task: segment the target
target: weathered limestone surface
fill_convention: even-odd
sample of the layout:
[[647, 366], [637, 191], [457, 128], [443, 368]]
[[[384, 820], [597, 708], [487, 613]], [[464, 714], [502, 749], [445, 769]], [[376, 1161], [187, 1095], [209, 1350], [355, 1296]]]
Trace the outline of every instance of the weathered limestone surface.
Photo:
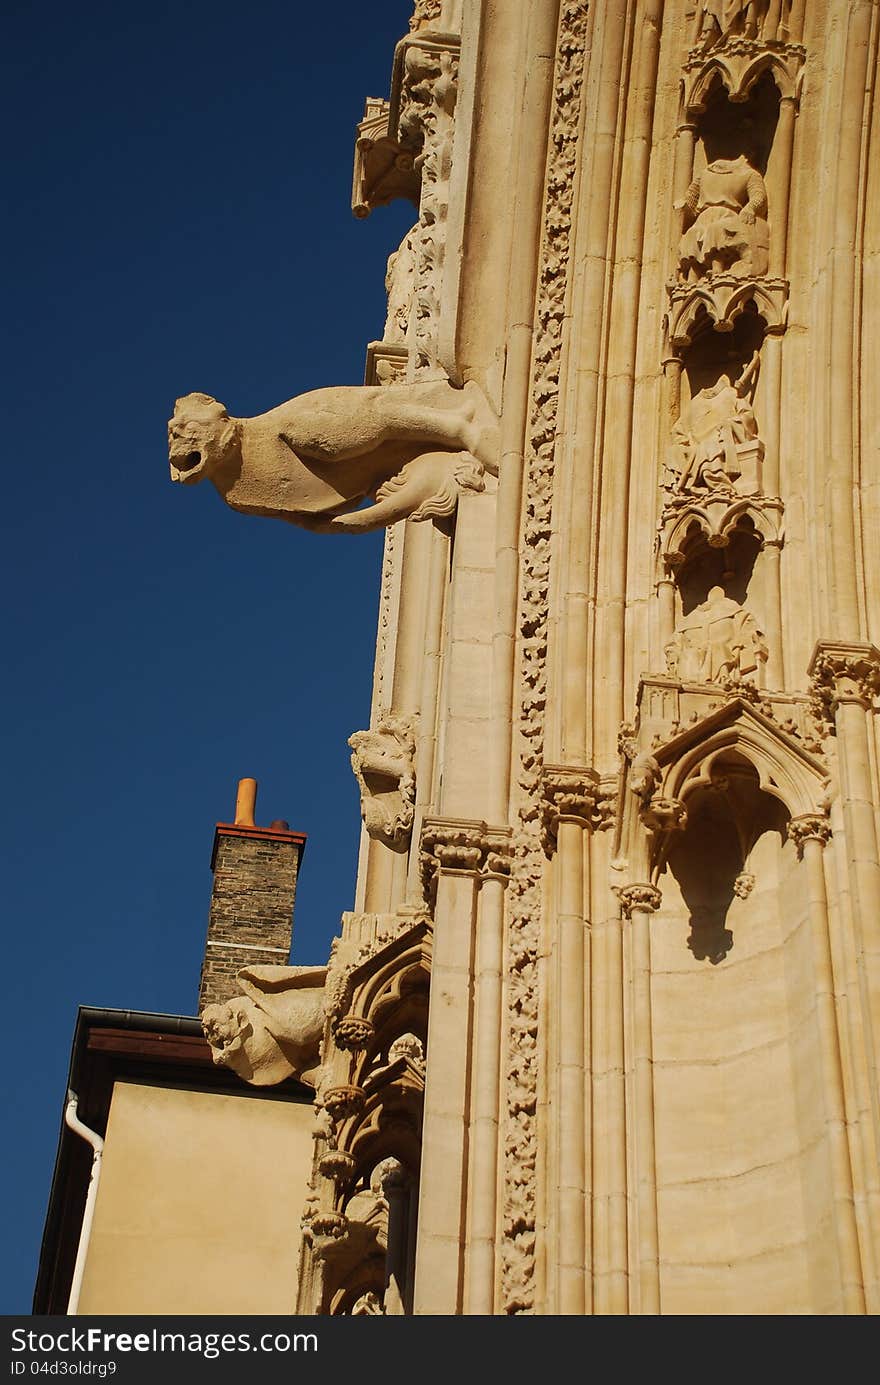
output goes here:
[[[644, 0], [627, 6], [558, 0], [503, 7], [484, 0], [423, 0], [391, 63], [390, 95], [359, 126], [356, 211], [400, 195], [418, 202], [418, 222], [390, 263], [385, 338], [371, 342], [363, 389], [317, 391], [256, 420], [235, 420], [206, 395], [181, 400], [171, 425], [173, 474], [186, 482], [208, 474], [233, 507], [321, 528], [387, 526], [370, 726], [352, 737], [365, 820], [355, 913], [346, 917], [329, 969], [298, 1312], [591, 1314], [875, 1314], [880, 1306], [880, 846], [877, 703], [880, 690], [880, 392], [876, 389], [880, 258], [880, 103], [875, 98], [880, 22], [876, 0]], [[400, 1166], [390, 1183], [375, 1171], [390, 1153]]]

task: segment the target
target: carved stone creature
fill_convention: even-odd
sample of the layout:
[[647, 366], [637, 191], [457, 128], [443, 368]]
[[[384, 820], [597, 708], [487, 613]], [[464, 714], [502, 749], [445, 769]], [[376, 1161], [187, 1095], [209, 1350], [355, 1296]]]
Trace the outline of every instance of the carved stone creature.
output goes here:
[[685, 230], [680, 243], [679, 260], [680, 275], [685, 282], [694, 282], [710, 274], [730, 273], [737, 277], [766, 275], [769, 265], [769, 235], [766, 188], [763, 178], [743, 154], [734, 159], [720, 158], [710, 163], [690, 185], [683, 204]]
[[392, 846], [399, 846], [409, 840], [414, 816], [415, 792], [415, 776], [414, 763], [416, 746], [412, 722], [408, 719], [389, 715], [381, 719], [375, 729], [356, 732], [349, 739], [348, 743], [352, 750], [351, 764], [360, 788], [362, 817], [369, 836]]
[[630, 771], [628, 784], [631, 792], [645, 802], [651, 797], [660, 779], [660, 766], [655, 756], [649, 751], [641, 751], [633, 760]]
[[[177, 400], [169, 428], [171, 479], [188, 485], [209, 478], [227, 503], [242, 513], [278, 518], [311, 529], [357, 532], [388, 525], [402, 518], [424, 519], [454, 512], [460, 487], [482, 491], [484, 468], [497, 473], [498, 421], [474, 381], [457, 390], [444, 380], [380, 386], [333, 387], [308, 392], [254, 418], [232, 418], [222, 404], [206, 394], [194, 393]], [[369, 496], [378, 502], [364, 510], [356, 508]]]
[[682, 620], [671, 643], [666, 648], [667, 663], [670, 673], [684, 681], [716, 682], [726, 677], [739, 678], [755, 671], [768, 657], [767, 646], [753, 616], [745, 608], [726, 596], [721, 586], [710, 588], [707, 599]]
[[309, 1086], [315, 1086], [319, 1076], [319, 1048], [324, 1026], [324, 985], [327, 967], [265, 965], [245, 968], [236, 975], [243, 993], [226, 1002], [207, 1006], [200, 1018], [215, 1064], [227, 1066], [252, 1085], [274, 1085], [293, 1075]]
[[758, 425], [748, 394], [756, 376], [759, 358], [757, 353], [734, 382], [723, 374], [716, 384], [699, 391], [685, 408], [675, 426], [673, 434], [674, 450], [671, 469], [675, 477], [673, 488], [677, 493], [699, 488], [730, 490], [742, 478], [743, 488], [752, 491], [759, 489], [757, 469], [764, 450], [758, 435]]
[[415, 287], [416, 251], [419, 229], [417, 224], [405, 236], [398, 249], [388, 257], [385, 284], [387, 296], [387, 316], [383, 336], [384, 342], [406, 342]]
[[708, 47], [728, 37], [771, 40], [788, 38], [792, 0], [699, 0], [696, 10], [693, 43]]

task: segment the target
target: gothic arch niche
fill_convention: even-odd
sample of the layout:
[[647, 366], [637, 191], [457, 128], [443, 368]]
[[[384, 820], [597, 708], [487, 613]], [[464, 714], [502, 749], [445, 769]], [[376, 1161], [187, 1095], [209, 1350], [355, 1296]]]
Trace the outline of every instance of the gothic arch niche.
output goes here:
[[672, 793], [677, 783], [689, 817], [684, 831], [670, 841], [656, 877], [663, 899], [651, 927], [651, 997], [661, 1293], [663, 1313], [833, 1313], [840, 1311], [829, 1266], [835, 1250], [827, 1119], [817, 1074], [822, 1062], [821, 1034], [817, 1020], [809, 901], [804, 868], [784, 830], [790, 813], [804, 810], [791, 791], [803, 779], [802, 768], [779, 738], [756, 761], [749, 741], [764, 733], [733, 722], [722, 735], [684, 752], [680, 774], [672, 767], [664, 779]]
[[743, 605], [749, 592], [749, 586], [761, 546], [761, 538], [750, 515], [745, 514], [722, 536], [726, 542], [713, 542], [696, 518], [690, 525], [683, 546], [683, 560], [675, 575], [680, 613], [686, 616], [705, 601], [712, 587], [721, 586], [727, 596]]
[[732, 101], [725, 86], [721, 67], [709, 68], [702, 82], [707, 94], [701, 98], [697, 126], [697, 135], [702, 147], [704, 164], [719, 158], [732, 159], [744, 154], [762, 175], [767, 173], [779, 117], [780, 92], [772, 73], [772, 57], [768, 54], [761, 63], [753, 66], [748, 94], [745, 98]]
[[740, 899], [745, 906], [757, 879], [749, 867], [751, 857], [764, 833], [775, 833], [782, 843], [788, 815], [780, 801], [761, 789], [755, 769], [743, 755], [733, 751], [713, 761], [709, 783], [699, 783], [687, 799], [687, 822], [684, 830], [674, 835], [666, 862], [690, 914], [687, 945], [695, 958], [717, 965], [730, 953], [735, 944], [731, 914], [734, 901]]

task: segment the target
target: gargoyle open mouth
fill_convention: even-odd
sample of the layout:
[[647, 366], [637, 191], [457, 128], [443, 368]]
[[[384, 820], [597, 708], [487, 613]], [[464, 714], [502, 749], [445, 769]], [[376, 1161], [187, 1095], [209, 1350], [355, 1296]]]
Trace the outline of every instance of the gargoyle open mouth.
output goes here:
[[201, 451], [191, 451], [175, 455], [171, 455], [170, 460], [173, 479], [184, 482], [196, 478], [196, 473], [202, 469], [203, 463]]

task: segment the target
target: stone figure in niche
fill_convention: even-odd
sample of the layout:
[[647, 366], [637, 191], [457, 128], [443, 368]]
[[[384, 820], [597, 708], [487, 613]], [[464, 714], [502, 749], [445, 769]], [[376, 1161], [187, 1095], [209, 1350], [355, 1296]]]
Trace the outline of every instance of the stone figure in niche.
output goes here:
[[709, 590], [707, 599], [681, 620], [673, 640], [665, 649], [669, 673], [683, 681], [717, 682], [723, 679], [739, 679], [755, 672], [768, 656], [767, 646], [754, 618], [745, 608], [726, 596], [722, 587], [716, 586]]
[[673, 430], [673, 450], [669, 469], [673, 475], [671, 490], [680, 494], [700, 489], [729, 491], [733, 489], [750, 494], [760, 492], [760, 466], [764, 451], [751, 401], [759, 367], [759, 356], [756, 351], [751, 360], [734, 380], [723, 374], [716, 383], [697, 392], [684, 409]]
[[792, 0], [698, 0], [695, 17], [695, 26], [692, 43], [710, 47], [728, 37], [771, 40], [788, 38]]
[[[188, 485], [209, 478], [228, 505], [243, 513], [278, 518], [313, 530], [358, 532], [388, 525], [402, 518], [425, 519], [454, 513], [460, 489], [483, 490], [485, 470], [498, 474], [498, 421], [476, 382], [468, 382], [459, 390], [445, 381], [332, 388], [310, 391], [254, 418], [231, 418], [223, 404], [200, 392], [178, 399], [169, 427], [169, 452], [172, 480]], [[377, 502], [363, 510], [358, 508], [367, 497]]]
[[685, 230], [680, 241], [679, 270], [683, 282], [694, 283], [709, 275], [727, 273], [740, 277], [766, 275], [769, 265], [769, 229], [767, 221], [767, 194], [763, 177], [743, 153], [734, 158], [715, 158], [691, 183], [683, 204]]
[[414, 816], [415, 794], [415, 772], [414, 765], [416, 746], [413, 725], [410, 719], [388, 715], [382, 718], [375, 729], [357, 732], [350, 737], [348, 743], [352, 750], [351, 764], [360, 788], [362, 817], [369, 836], [394, 847], [405, 845], [409, 840]]
[[208, 1005], [201, 1016], [203, 1029], [211, 1047], [214, 1064], [230, 1067], [244, 1080], [253, 1085], [274, 1085], [293, 1075], [309, 1086], [316, 1086], [319, 1075], [319, 1048], [325, 1022], [324, 999], [325, 967], [264, 965], [245, 968], [236, 974], [242, 993], [224, 1003]]

